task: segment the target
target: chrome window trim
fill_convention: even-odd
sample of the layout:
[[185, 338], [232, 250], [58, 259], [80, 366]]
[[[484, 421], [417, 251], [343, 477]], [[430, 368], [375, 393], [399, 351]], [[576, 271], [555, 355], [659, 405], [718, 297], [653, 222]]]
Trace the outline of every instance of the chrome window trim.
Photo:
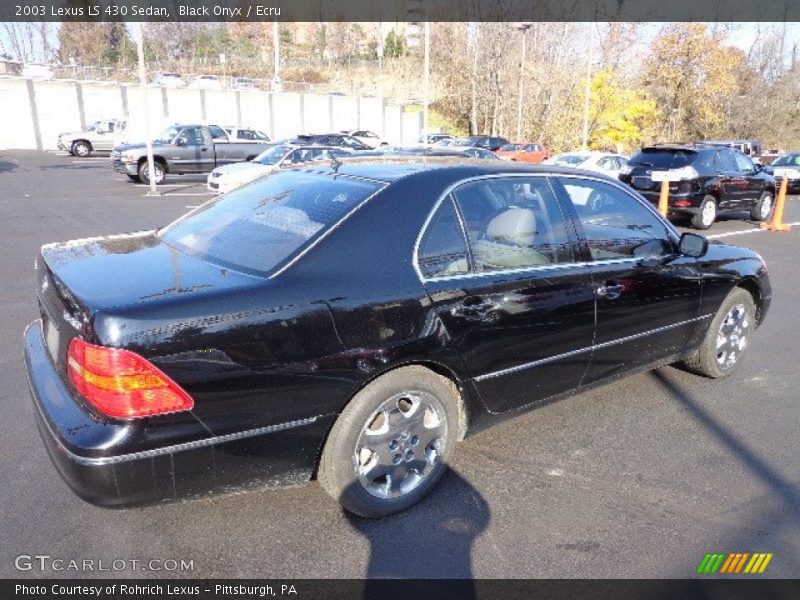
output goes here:
[[623, 343], [665, 331], [696, 322], [706, 320], [713, 317], [715, 313], [710, 313], [705, 315], [649, 330], [598, 344], [594, 344], [583, 348], [518, 365], [497, 371], [496, 371], [473, 377], [476, 382], [482, 381], [517, 372], [556, 361], [573, 356]]
[[[527, 178], [536, 177], [549, 178], [554, 177], [559, 178], [563, 177], [577, 179], [599, 181], [617, 188], [655, 215], [664, 225], [667, 233], [671, 233], [676, 237], [672, 241], [677, 244], [680, 235], [676, 228], [655, 209], [648, 201], [620, 182], [590, 173], [522, 172], [485, 174], [464, 179], [448, 186], [434, 204], [418, 232], [413, 249], [412, 264], [421, 283], [464, 279], [498, 275], [509, 275], [597, 265], [623, 264], [631, 262], [638, 262], [646, 257], [630, 257], [592, 261], [578, 261], [501, 270], [432, 277], [425, 277], [421, 271], [418, 261], [419, 247], [433, 217], [444, 200], [448, 197], [460, 186], [478, 181], [505, 178]], [[662, 255], [648, 258], [666, 258], [672, 255]], [[467, 240], [468, 252], [471, 252], [468, 238]], [[557, 195], [557, 190], [552, 191]]]

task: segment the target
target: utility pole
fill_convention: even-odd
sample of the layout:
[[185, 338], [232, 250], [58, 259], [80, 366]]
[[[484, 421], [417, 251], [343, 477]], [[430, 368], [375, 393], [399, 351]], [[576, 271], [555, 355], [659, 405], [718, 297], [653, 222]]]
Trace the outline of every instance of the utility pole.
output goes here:
[[426, 20], [424, 23], [424, 94], [423, 117], [423, 133], [428, 133], [428, 126], [430, 94], [430, 23]]
[[143, 23], [139, 23], [139, 34], [137, 40], [137, 47], [140, 89], [142, 94], [143, 101], [146, 151], [148, 166], [148, 170], [149, 190], [146, 195], [149, 196], [160, 196], [161, 194], [156, 190], [154, 161], [151, 130], [150, 125], [149, 105], [147, 87], [143, 42], [144, 34]]
[[583, 128], [582, 147], [584, 151], [588, 150], [589, 126], [590, 99], [591, 91], [591, 70], [593, 55], [593, 23], [588, 23], [589, 28], [586, 73], [585, 95], [583, 117]]
[[524, 77], [524, 68], [526, 57], [526, 42], [528, 30], [533, 26], [533, 22], [522, 22], [514, 26], [522, 32], [522, 39], [521, 58], [518, 79], [518, 102], [517, 111], [516, 142], [522, 141], [522, 136], [521, 132], [522, 128], [523, 87]]
[[278, 21], [273, 21], [273, 45], [274, 75], [271, 87], [273, 92], [278, 92], [282, 91], [282, 85], [280, 75], [280, 38], [279, 25]]

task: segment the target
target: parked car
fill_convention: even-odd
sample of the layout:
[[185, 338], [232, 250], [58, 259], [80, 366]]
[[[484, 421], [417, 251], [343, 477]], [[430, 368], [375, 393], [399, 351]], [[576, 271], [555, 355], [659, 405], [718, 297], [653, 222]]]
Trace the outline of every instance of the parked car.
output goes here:
[[503, 137], [478, 135], [469, 137], [465, 139], [466, 145], [481, 148], [493, 151], [495, 151], [509, 143], [509, 141]]
[[311, 145], [276, 145], [269, 148], [250, 161], [230, 164], [215, 168], [209, 175], [207, 179], [207, 186], [210, 191], [221, 193], [226, 193], [282, 167], [294, 165], [327, 158], [337, 157], [349, 154], [349, 152], [339, 147]]
[[[800, 193], [800, 153], [788, 153], [779, 156], [768, 165], [763, 168], [765, 172], [775, 177], [787, 177], [788, 181], [788, 193]], [[777, 188], [778, 182], [775, 183]]]
[[521, 143], [511, 143], [501, 147], [496, 152], [497, 156], [503, 159], [518, 162], [522, 162], [530, 164], [539, 164], [548, 158], [549, 154], [545, 147], [536, 143], [523, 142]]
[[444, 133], [428, 133], [426, 134], [422, 134], [418, 139], [418, 143], [423, 145], [430, 146], [434, 145], [440, 142], [447, 140], [451, 140], [456, 139], [452, 135]]
[[[161, 230], [45, 245], [35, 261], [40, 318], [24, 333], [24, 357], [41, 437], [61, 476], [79, 496], [98, 505], [124, 507], [306, 480], [316, 475], [323, 488], [353, 513], [374, 518], [406, 509], [424, 497], [447, 469], [460, 438], [515, 413], [631, 373], [682, 360], [692, 370], [715, 379], [734, 374], [771, 305], [771, 290], [765, 262], [756, 252], [680, 233], [627, 185], [598, 174], [496, 161], [465, 163], [448, 158], [421, 162], [413, 157], [392, 162], [345, 158], [335, 163], [279, 170], [201, 206]], [[575, 202], [574, 191], [589, 188], [590, 203]]]
[[185, 87], [186, 83], [180, 74], [171, 72], [162, 72], [153, 79], [153, 84], [168, 87]]
[[22, 68], [21, 72], [21, 76], [25, 78], [32, 79], [51, 80], [55, 78], [55, 74], [49, 66], [45, 64], [31, 63], [25, 63]]
[[768, 220], [774, 208], [775, 180], [761, 165], [756, 164], [747, 156], [726, 146], [670, 144], [663, 144], [644, 148], [633, 156], [619, 177], [653, 203], [657, 205], [662, 183], [653, 181], [652, 174], [658, 171], [669, 171], [675, 180], [669, 184], [669, 214], [679, 218], [689, 218], [693, 228], [706, 229], [711, 227], [719, 214], [745, 211], [749, 218], [756, 221]]
[[249, 89], [257, 89], [257, 84], [256, 80], [250, 78], [242, 77], [237, 77], [232, 79], [232, 88], [236, 90]]
[[621, 169], [628, 163], [628, 158], [622, 155], [611, 153], [592, 151], [576, 152], [561, 153], [554, 155], [549, 158], [544, 160], [543, 164], [564, 166], [603, 173], [613, 178], [617, 178]]
[[353, 137], [363, 144], [371, 148], [376, 148], [387, 145], [387, 142], [371, 130], [367, 130], [361, 129], [362, 130], [343, 131], [343, 133]]
[[[227, 133], [221, 127], [214, 125], [179, 125], [168, 126], [153, 142], [154, 166], [154, 180], [156, 184], [162, 183], [167, 174], [210, 173], [215, 167], [247, 160], [251, 160], [268, 147], [268, 143], [231, 141]], [[149, 182], [149, 167], [144, 143], [119, 145], [111, 152], [111, 161], [114, 169], [135, 181]]]
[[109, 152], [113, 149], [121, 131], [125, 129], [126, 121], [121, 119], [107, 119], [96, 121], [81, 131], [59, 133], [57, 147], [75, 156], [84, 157], [88, 156], [95, 152]]
[[700, 145], [709, 145], [732, 148], [751, 158], [755, 162], [760, 162], [760, 158], [762, 154], [762, 146], [760, 141], [751, 139], [737, 139], [733, 140], [705, 140], [696, 143]]
[[373, 148], [351, 135], [343, 133], [331, 133], [329, 134], [308, 134], [300, 135], [293, 139], [291, 143], [300, 144], [311, 144], [340, 147], [355, 151], [358, 150], [369, 150]]
[[499, 156], [487, 149], [476, 147], [450, 147], [451, 150], [461, 153], [473, 158], [491, 160], [500, 160]]
[[188, 87], [195, 89], [207, 89], [220, 90], [224, 87], [220, 78], [214, 75], [201, 75], [194, 78]]
[[441, 139], [432, 144], [431, 147], [436, 148], [445, 148], [450, 146], [454, 144], [458, 139], [454, 137], [452, 138], [447, 138]]
[[254, 128], [244, 127], [224, 126], [223, 128], [228, 135], [229, 141], [248, 142], [269, 142], [270, 140], [269, 136], [264, 132]]

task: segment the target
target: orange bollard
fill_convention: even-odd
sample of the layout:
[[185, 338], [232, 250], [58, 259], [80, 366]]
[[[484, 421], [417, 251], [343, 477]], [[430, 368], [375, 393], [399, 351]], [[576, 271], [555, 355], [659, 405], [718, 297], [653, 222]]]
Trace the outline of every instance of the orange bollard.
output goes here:
[[791, 226], [783, 223], [783, 217], [788, 185], [788, 177], [783, 176], [781, 182], [772, 219], [768, 222], [759, 224], [761, 228], [771, 231], [789, 231]]
[[666, 218], [668, 210], [669, 190], [669, 181], [666, 179], [664, 179], [661, 184], [660, 197], [659, 195], [658, 211]]

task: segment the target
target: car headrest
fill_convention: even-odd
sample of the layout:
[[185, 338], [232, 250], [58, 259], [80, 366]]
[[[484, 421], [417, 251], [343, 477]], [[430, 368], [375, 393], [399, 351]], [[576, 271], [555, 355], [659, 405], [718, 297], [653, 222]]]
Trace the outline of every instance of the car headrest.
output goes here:
[[511, 208], [496, 216], [489, 223], [486, 232], [487, 238], [520, 246], [529, 246], [533, 245], [537, 229], [536, 218], [533, 210], [525, 208]]

